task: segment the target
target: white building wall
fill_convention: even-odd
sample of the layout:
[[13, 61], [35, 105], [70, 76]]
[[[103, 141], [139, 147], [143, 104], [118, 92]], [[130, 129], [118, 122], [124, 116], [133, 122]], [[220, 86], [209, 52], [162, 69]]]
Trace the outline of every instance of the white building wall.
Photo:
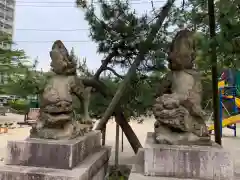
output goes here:
[[[0, 32], [3, 32], [9, 34], [11, 38], [12, 37], [14, 32], [14, 19], [15, 11], [15, 0], [0, 0]], [[9, 47], [4, 47], [7, 48]], [[3, 45], [2, 43], [1, 45]]]

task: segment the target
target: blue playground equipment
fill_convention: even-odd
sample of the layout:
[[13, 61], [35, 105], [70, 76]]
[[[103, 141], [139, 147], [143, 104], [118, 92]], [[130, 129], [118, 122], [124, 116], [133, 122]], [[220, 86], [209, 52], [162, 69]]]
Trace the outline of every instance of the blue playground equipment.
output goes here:
[[[234, 135], [236, 138], [236, 126], [237, 120], [236, 123], [231, 124], [231, 122], [223, 122], [228, 120], [228, 118], [226, 119], [223, 118], [223, 109], [224, 109], [228, 112], [224, 105], [223, 101], [230, 101], [233, 105], [232, 113], [228, 115], [230, 115], [230, 117], [238, 114], [238, 108], [236, 104], [236, 87], [232, 86], [227, 86], [229, 87], [221, 88], [219, 89], [220, 109], [219, 114], [220, 112], [220, 132], [222, 137], [222, 128], [225, 127], [226, 127], [233, 130], [234, 131]], [[227, 96], [224, 95], [224, 90], [229, 90], [227, 91], [231, 93]]]
[[[234, 70], [228, 69], [224, 71], [223, 72], [220, 79], [220, 80], [218, 84], [219, 90], [220, 110], [220, 126], [221, 130], [220, 131], [222, 136], [222, 127], [226, 127], [233, 130], [234, 131], [234, 135], [236, 138], [236, 123], [240, 122], [239, 107], [240, 109], [240, 100], [237, 96], [239, 95], [239, 90], [238, 90], [240, 79], [239, 72]], [[232, 104], [231, 109], [231, 114], [224, 105], [227, 102]], [[230, 117], [225, 119], [223, 117], [223, 110], [225, 109]]]

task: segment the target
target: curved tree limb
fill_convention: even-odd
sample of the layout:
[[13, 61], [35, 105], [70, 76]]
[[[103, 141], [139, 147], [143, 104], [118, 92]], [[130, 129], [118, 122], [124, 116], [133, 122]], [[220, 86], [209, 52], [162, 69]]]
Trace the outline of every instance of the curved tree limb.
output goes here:
[[[95, 74], [92, 79], [80, 79], [82, 80], [84, 85], [86, 86], [90, 86], [97, 90], [99, 92], [105, 97], [109, 96], [112, 97], [114, 96], [113, 92], [110, 92], [106, 85], [100, 81], [99, 80], [100, 74], [105, 70], [107, 66], [116, 55], [118, 55], [118, 54], [117, 50], [109, 54], [102, 62], [102, 64]], [[142, 146], [139, 140], [131, 127], [128, 123], [128, 122], [123, 113], [123, 111], [120, 106], [118, 109], [118, 112], [115, 113], [116, 119], [116, 121], [120, 126], [129, 142], [135, 153], [137, 153], [139, 148], [142, 148]], [[122, 44], [120, 43], [118, 46], [119, 46]]]
[[119, 78], [124, 79], [124, 76], [123, 76], [119, 74], [113, 69], [109, 67], [106, 67], [105, 70], [109, 70], [110, 71], [116, 76]]
[[84, 86], [88, 87], [92, 87], [102, 94], [104, 97], [108, 97], [110, 93], [108, 92], [107, 91], [108, 88], [105, 86], [105, 84], [93, 78], [91, 79], [81, 79], [83, 78], [79, 79], [80, 80], [83, 82]]
[[[116, 111], [115, 112], [116, 122], [118, 123], [124, 132], [125, 135], [129, 142], [135, 153], [137, 153], [139, 148], [142, 148], [142, 146], [136, 135], [131, 127], [128, 123], [128, 122], [123, 113], [123, 110], [120, 106], [116, 108], [118, 110]], [[84, 85], [86, 86], [90, 86], [96, 89], [104, 96], [106, 97], [108, 96], [113, 97], [114, 95], [109, 89], [105, 84], [95, 79], [80, 79], [82, 80]]]
[[116, 56], [118, 53], [117, 51], [114, 51], [108, 55], [102, 62], [101, 66], [100, 67], [96, 72], [94, 75], [95, 80], [96, 79], [100, 79], [99, 78], [102, 72], [106, 69], [107, 65], [111, 62], [112, 58]]

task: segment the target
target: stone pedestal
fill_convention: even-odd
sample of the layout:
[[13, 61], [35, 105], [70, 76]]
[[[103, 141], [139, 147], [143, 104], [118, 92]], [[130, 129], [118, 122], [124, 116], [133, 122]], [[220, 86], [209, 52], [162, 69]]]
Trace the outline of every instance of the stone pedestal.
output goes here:
[[93, 131], [85, 135], [85, 136], [70, 140], [58, 141], [53, 140], [31, 139], [27, 139], [23, 141], [8, 141], [7, 157], [4, 165], [0, 165], [0, 176], [2, 180], [16, 179], [20, 180], [33, 179], [48, 179], [85, 180], [103, 180], [105, 176], [111, 151], [111, 148], [107, 147], [101, 147], [100, 143], [101, 141], [101, 133], [97, 131]]
[[154, 133], [148, 133], [146, 141], [145, 148], [140, 150], [137, 157], [137, 161], [133, 168], [132, 173], [141, 173], [147, 176], [171, 177], [175, 178], [190, 179], [217, 180], [234, 180], [234, 160], [231, 154], [223, 149], [219, 145], [207, 146], [187, 146], [155, 144], [152, 137]]

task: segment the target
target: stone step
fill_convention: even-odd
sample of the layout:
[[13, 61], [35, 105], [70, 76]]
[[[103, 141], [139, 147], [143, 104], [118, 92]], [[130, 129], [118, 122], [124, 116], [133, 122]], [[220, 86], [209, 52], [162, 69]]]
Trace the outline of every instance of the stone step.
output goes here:
[[[166, 177], [153, 177], [145, 176], [139, 173], [131, 173], [128, 180], [187, 180], [185, 179], [174, 178]], [[198, 180], [196, 179], [186, 179], [189, 180]]]

